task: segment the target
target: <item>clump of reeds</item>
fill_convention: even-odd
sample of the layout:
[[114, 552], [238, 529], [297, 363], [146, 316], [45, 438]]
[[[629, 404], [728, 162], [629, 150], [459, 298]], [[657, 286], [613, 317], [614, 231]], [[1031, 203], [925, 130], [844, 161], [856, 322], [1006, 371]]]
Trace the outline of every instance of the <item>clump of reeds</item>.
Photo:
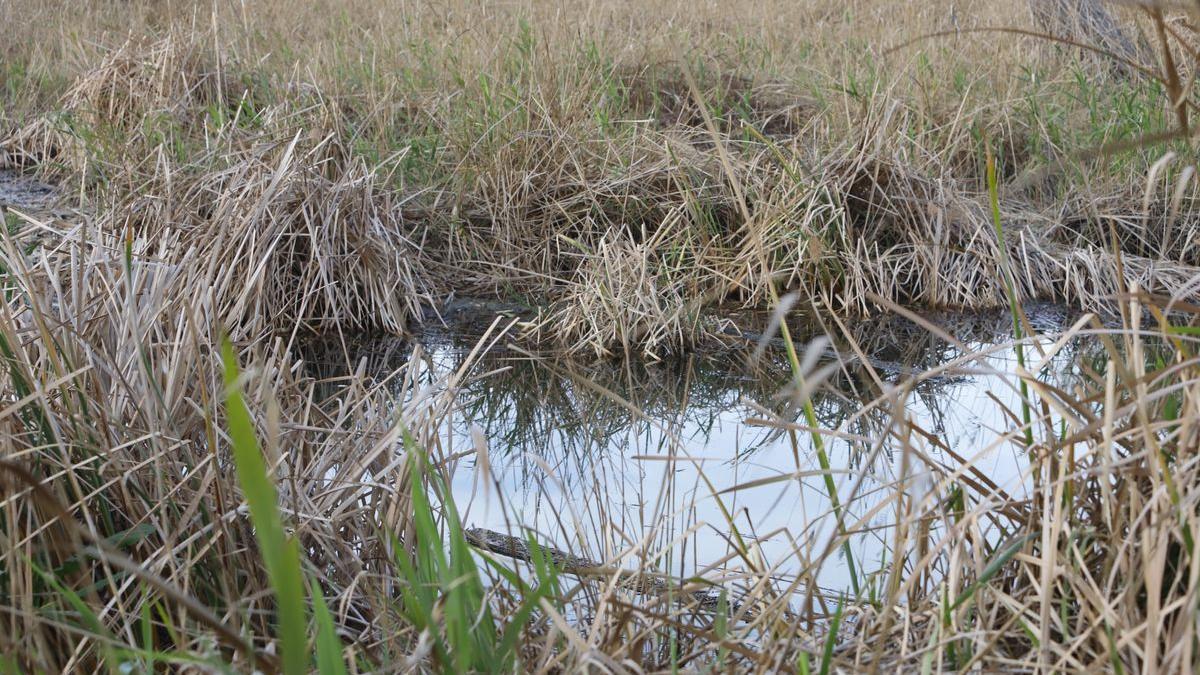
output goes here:
[[210, 107], [234, 104], [240, 99], [239, 82], [222, 82], [222, 76], [229, 72], [217, 65], [215, 56], [200, 39], [202, 34], [173, 32], [160, 39], [148, 42], [132, 38], [110, 52], [84, 76], [78, 79], [63, 98], [64, 110], [80, 115], [85, 122], [98, 127], [136, 125], [153, 116], [174, 116], [193, 115]]
[[[4, 608], [6, 667], [22, 670], [66, 671], [226, 662], [238, 668], [271, 667], [279, 658], [266, 652], [278, 633], [263, 553], [252, 543], [255, 532], [243, 508], [246, 485], [232, 468], [231, 449], [237, 442], [219, 348], [222, 320], [212, 294], [194, 292], [210, 265], [193, 251], [169, 264], [155, 258], [162, 250], [93, 232], [61, 242], [61, 255], [26, 257], [21, 240], [4, 240], [5, 298], [0, 326], [7, 407], [0, 420], [3, 427], [3, 552], [0, 556], [0, 603]], [[374, 587], [370, 561], [386, 559], [387, 544], [349, 534], [381, 526], [402, 530], [404, 488], [370, 494], [348, 483], [393, 464], [401, 445], [400, 429], [422, 435], [421, 398], [403, 411], [351, 379], [341, 385], [343, 408], [320, 400], [285, 343], [241, 344], [240, 359], [248, 377], [234, 384], [253, 411], [253, 432], [265, 445], [267, 474], [256, 479], [275, 482], [285, 525], [306, 551], [306, 575], [334, 604], [342, 596], [342, 625], [356, 631], [371, 623], [371, 605], [336, 589]], [[367, 517], [362, 500], [373, 501], [380, 511]]]
[[697, 303], [687, 300], [686, 271], [656, 258], [656, 242], [672, 227], [668, 221], [649, 241], [637, 245], [624, 233], [602, 239], [591, 250], [585, 249], [578, 252], [584, 259], [570, 289], [549, 309], [549, 315], [537, 323], [537, 329], [550, 332], [554, 340], [570, 345], [570, 352], [577, 354], [590, 352], [598, 356], [611, 355], [610, 348], [618, 348], [621, 353], [653, 356], [693, 345], [701, 328]]

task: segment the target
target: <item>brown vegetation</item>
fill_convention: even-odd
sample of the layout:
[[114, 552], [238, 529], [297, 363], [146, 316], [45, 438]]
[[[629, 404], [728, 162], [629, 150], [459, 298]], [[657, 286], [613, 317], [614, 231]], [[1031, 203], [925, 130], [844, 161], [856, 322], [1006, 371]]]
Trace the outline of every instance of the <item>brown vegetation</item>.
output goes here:
[[[1028, 13], [984, 3], [762, 3], [743, 9], [640, 3], [389, 6], [369, 0], [340, 0], [318, 6], [216, 4], [200, 12], [163, 2], [0, 4], [0, 22], [17, 38], [0, 48], [0, 164], [54, 180], [72, 214], [4, 209], [0, 351], [0, 668], [18, 671], [281, 667], [280, 587], [237, 455], [236, 410], [244, 395], [277, 492], [281, 537], [298, 544], [314, 636], [354, 670], [589, 669], [902, 670], [1193, 671], [1200, 564], [1195, 552], [1200, 365], [1194, 344], [1200, 219], [1186, 127], [1194, 96], [1181, 65], [1116, 73], [1068, 45], [1033, 50], [1034, 36], [972, 30], [1029, 24]], [[789, 290], [801, 305], [844, 316], [907, 308], [985, 308], [1048, 298], [1123, 317], [1121, 329], [1081, 321], [1059, 341], [1089, 333], [1104, 346], [1103, 372], [1088, 372], [1074, 392], [1038, 380], [1039, 350], [1004, 380], [1027, 396], [989, 448], [951, 448], [962, 460], [949, 465], [930, 459], [940, 440], [905, 417], [906, 386], [882, 387], [865, 407], [890, 421], [857, 448], [868, 461], [887, 455], [903, 469], [878, 508], [894, 512], [888, 565], [863, 579], [876, 593], [839, 598], [816, 590], [816, 573], [850, 534], [872, 526], [831, 513], [838, 534], [815, 549], [799, 535], [785, 582], [744, 543], [722, 579], [744, 588], [753, 612], [715, 618], [710, 608], [644, 597], [613, 578], [559, 579], [547, 567], [530, 584], [485, 564], [490, 583], [479, 584], [440, 480], [450, 462], [439, 433], [454, 387], [391, 389], [360, 370], [326, 383], [305, 374], [300, 348], [310, 336], [404, 330], [415, 315], [452, 293], [523, 302], [539, 310], [523, 334], [584, 355], [681, 351], [720, 329], [704, 313], [724, 305], [769, 309]], [[1031, 499], [1000, 492], [976, 462], [995, 447], [1014, 448], [1029, 460]], [[1159, 31], [1179, 62], [1195, 56], [1184, 18], [1115, 9], [1130, 30]], [[654, 531], [628, 537], [604, 562], [658, 577]], [[820, 386], [812, 363], [794, 357], [790, 394]], [[228, 384], [219, 346], [230, 335], [245, 372]], [[842, 438], [844, 432], [773, 420], [782, 433]], [[991, 210], [985, 157], [999, 163], [998, 220]], [[781, 482], [816, 470], [798, 457]], [[432, 495], [441, 536], [422, 518]], [[1175, 144], [1148, 149], [1141, 137], [1157, 134]], [[512, 643], [486, 642], [514, 624]]]

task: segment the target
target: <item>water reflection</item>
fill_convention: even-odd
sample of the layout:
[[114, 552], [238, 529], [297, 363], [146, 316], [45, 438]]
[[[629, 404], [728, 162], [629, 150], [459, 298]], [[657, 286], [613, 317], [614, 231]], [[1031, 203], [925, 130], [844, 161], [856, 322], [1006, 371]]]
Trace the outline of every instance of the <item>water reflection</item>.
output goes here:
[[[714, 564], [729, 572], [752, 566], [776, 569], [782, 579], [802, 572], [823, 586], [842, 590], [851, 584], [847, 562], [838, 548], [814, 570], [834, 531], [833, 510], [801, 408], [791, 395], [790, 371], [782, 350], [770, 349], [755, 360], [753, 343], [659, 363], [628, 362], [570, 363], [508, 350], [495, 350], [474, 364], [443, 430], [443, 453], [451, 459], [452, 491], [467, 525], [514, 533], [531, 526], [546, 542], [600, 559], [634, 547], [663, 571], [687, 576]], [[1025, 495], [1025, 458], [1008, 433], [1020, 401], [1013, 378], [1015, 355], [1006, 317], [1001, 314], [965, 317], [946, 315], [934, 320], [964, 345], [967, 351], [898, 318], [857, 323], [834, 347], [847, 361], [812, 393], [813, 408], [830, 458], [860, 575], [889, 563], [887, 552], [901, 484], [909, 505], [947, 499], [950, 493], [941, 478], [969, 461], [972, 467], [958, 482], [971, 486], [973, 497], [1007, 501]], [[353, 359], [368, 358], [367, 372], [386, 373], [406, 363], [419, 344], [420, 377], [432, 385], [458, 369], [475, 345], [473, 337], [430, 330], [408, 343], [375, 343]], [[1061, 385], [1078, 378], [1080, 344], [1071, 344], [1052, 360], [1042, 376]], [[1034, 308], [1031, 314], [1041, 331], [1059, 330], [1066, 316], [1053, 308]], [[938, 376], [913, 381], [912, 373], [962, 360]], [[977, 360], [963, 359], [965, 352], [986, 352]]]

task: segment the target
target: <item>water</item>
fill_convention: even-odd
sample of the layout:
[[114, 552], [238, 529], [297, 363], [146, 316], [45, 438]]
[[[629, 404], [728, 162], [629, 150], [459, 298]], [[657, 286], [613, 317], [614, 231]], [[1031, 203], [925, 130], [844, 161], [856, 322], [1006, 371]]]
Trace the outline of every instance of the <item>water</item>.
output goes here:
[[[752, 343], [743, 349], [726, 348], [660, 363], [626, 362], [572, 363], [500, 348], [473, 363], [442, 431], [441, 453], [448, 458], [451, 489], [465, 525], [519, 534], [522, 526], [534, 528], [540, 541], [600, 560], [632, 548], [654, 557], [658, 568], [679, 575], [735, 576], [746, 568], [771, 569], [785, 583], [799, 574], [834, 592], [850, 588], [853, 581], [845, 551], [829, 544], [837, 526], [811, 434], [788, 426], [805, 426], [782, 350], [769, 349], [755, 362]], [[861, 322], [850, 329], [881, 381], [859, 362], [837, 368], [813, 394], [814, 407], [831, 464], [860, 582], [887, 564], [901, 493], [916, 513], [950, 514], [944, 504], [956, 485], [965, 486], [973, 507], [986, 498], [998, 502], [1026, 496], [1028, 480], [1024, 451], [1009, 433], [1020, 408], [1009, 319], [1003, 314], [933, 317], [966, 346], [956, 347], [907, 322], [895, 319]], [[408, 362], [419, 345], [419, 379], [434, 386], [459, 369], [475, 345], [476, 334], [430, 328], [406, 343], [375, 343], [365, 353], [380, 376]], [[1080, 345], [1073, 344], [1050, 360], [1041, 377], [1063, 387], [1080, 378]], [[1039, 331], [1060, 330], [1067, 315], [1051, 306], [1028, 309]], [[913, 383], [912, 373], [951, 363], [943, 374]], [[995, 540], [1008, 534], [1001, 525], [979, 523], [985, 537]], [[974, 468], [949, 482], [945, 475], [961, 468], [965, 459]], [[1041, 361], [1036, 347], [1026, 347], [1030, 363]], [[934, 518], [933, 531], [946, 524]]]
[[0, 207], [12, 207], [24, 211], [42, 211], [53, 205], [60, 197], [59, 193], [51, 186], [32, 178], [11, 170], [0, 168]]

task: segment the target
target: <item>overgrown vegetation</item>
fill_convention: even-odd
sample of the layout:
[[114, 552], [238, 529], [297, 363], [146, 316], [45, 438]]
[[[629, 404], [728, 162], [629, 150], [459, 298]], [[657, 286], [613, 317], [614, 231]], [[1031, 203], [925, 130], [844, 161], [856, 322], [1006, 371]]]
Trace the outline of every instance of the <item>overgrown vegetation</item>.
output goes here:
[[[737, 9], [654, 3], [387, 6], [370, 0], [339, 0], [298, 10], [289, 4], [15, 3], [0, 4], [8, 42], [0, 48], [0, 168], [33, 173], [59, 186], [70, 212], [5, 211], [0, 328], [0, 668], [13, 672], [159, 670], [368, 672], [378, 670], [892, 670], [1191, 671], [1196, 666], [1199, 372], [1195, 324], [1200, 232], [1190, 121], [1197, 42], [1190, 13], [1128, 6], [1111, 10], [1150, 50], [1131, 44], [1124, 65], [1065, 41], [985, 28], [1029, 26], [1028, 11], [976, 3], [772, 3]], [[796, 445], [808, 434], [814, 453], [781, 470], [779, 482], [821, 475], [832, 504], [826, 540], [797, 533], [791, 559], [766, 561], [732, 516], [723, 524], [736, 554], [700, 578], [672, 579], [656, 530], [623, 534], [596, 575], [562, 576], [551, 559], [518, 566], [471, 550], [445, 483], [454, 460], [441, 432], [458, 379], [428, 389], [406, 374], [384, 383], [359, 369], [319, 382], [304, 368], [302, 347], [314, 336], [397, 331], [450, 294], [491, 297], [535, 309], [513, 333], [581, 355], [666, 355], [724, 335], [717, 307], [786, 310], [781, 301], [839, 318], [942, 307], [1010, 308], [1023, 363], [1004, 378], [1023, 398], [989, 448], [950, 448], [906, 417], [905, 398], [936, 371], [878, 392], [861, 410], [887, 420], [873, 437], [855, 437], [865, 464], [884, 456], [902, 469], [872, 513], [892, 512], [890, 556], [880, 567], [854, 558], [845, 541], [874, 523], [847, 515], [861, 482], [842, 483], [822, 440], [847, 434], [822, 425], [809, 397], [829, 373], [803, 352], [789, 351], [787, 391], [804, 412], [804, 424], [774, 420]], [[1029, 299], [1058, 300], [1119, 319], [1076, 323], [1052, 344], [1089, 334], [1105, 355], [1072, 392], [1038, 379], [1048, 360], [1020, 308]], [[1030, 497], [1005, 494], [977, 463], [996, 448], [1014, 448], [1029, 461]], [[818, 589], [818, 570], [835, 562], [854, 569], [852, 588], [835, 595]], [[680, 591], [667, 597], [639, 592], [616, 568], [629, 566]], [[738, 594], [706, 607], [687, 592], [715, 584]], [[722, 504], [729, 486], [709, 484], [703, 498]], [[953, 465], [931, 460], [933, 450], [957, 453]]]
[[[214, 295], [235, 338], [370, 327], [400, 331], [421, 306], [437, 305], [449, 293], [524, 303], [540, 311], [527, 336], [594, 353], [679, 351], [712, 334], [705, 315], [720, 304], [767, 308], [772, 284], [848, 313], [872, 312], [871, 293], [908, 306], [994, 307], [1007, 305], [984, 183], [983, 155], [997, 155], [1004, 215], [1022, 297], [1055, 299], [1109, 311], [1112, 292], [1135, 282], [1152, 293], [1184, 292], [1197, 270], [1193, 182], [1182, 157], [1153, 170], [1162, 147], [1084, 159], [1079, 152], [1172, 130], [1172, 77], [1151, 61], [1143, 73], [1113, 70], [1090, 53], [1020, 35], [974, 31], [982, 26], [1029, 24], [1026, 13], [972, 7], [922, 10], [895, 23], [886, 7], [866, 2], [833, 12], [803, 3], [759, 8], [769, 26], [736, 14], [693, 17], [671, 3], [630, 13], [631, 24], [617, 29], [617, 4], [590, 17], [582, 34], [545, 6], [502, 10], [485, 22], [471, 6], [389, 12], [348, 2], [282, 19], [276, 8], [215, 7], [211, 17], [137, 4], [117, 10], [8, 4], [4, 19], [14, 27], [3, 85], [3, 164], [39, 171], [67, 185], [100, 230], [171, 242], [156, 254], [169, 264], [195, 246], [221, 253], [241, 245], [260, 269], [232, 269]], [[1186, 18], [1173, 17], [1168, 41], [1182, 65], [1196, 42]], [[953, 28], [966, 32], [905, 44], [924, 33]], [[255, 306], [238, 302], [252, 278]], [[50, 33], [57, 26], [76, 34], [61, 40]], [[1110, 228], [1125, 259], [1117, 266]]]

